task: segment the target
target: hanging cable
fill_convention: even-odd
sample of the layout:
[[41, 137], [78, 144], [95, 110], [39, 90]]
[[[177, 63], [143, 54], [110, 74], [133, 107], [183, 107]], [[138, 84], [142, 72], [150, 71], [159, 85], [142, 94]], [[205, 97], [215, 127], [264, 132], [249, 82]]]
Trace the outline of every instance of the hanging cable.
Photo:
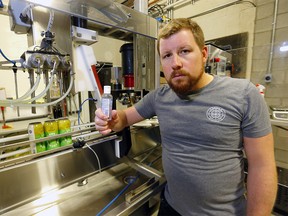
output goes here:
[[80, 125], [80, 113], [82, 112], [82, 108], [83, 104], [87, 101], [98, 101], [92, 98], [88, 98], [84, 100], [81, 104], [79, 108], [78, 115], [78, 125]]
[[96, 152], [86, 143], [85, 145], [93, 152], [97, 160], [99, 167], [99, 172], [101, 172], [101, 166], [99, 158]]

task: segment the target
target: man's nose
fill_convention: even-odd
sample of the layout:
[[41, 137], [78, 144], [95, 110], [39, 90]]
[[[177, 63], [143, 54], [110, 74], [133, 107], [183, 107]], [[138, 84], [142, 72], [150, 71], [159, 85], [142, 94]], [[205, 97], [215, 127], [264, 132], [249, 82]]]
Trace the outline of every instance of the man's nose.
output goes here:
[[182, 63], [180, 57], [177, 55], [173, 55], [172, 62], [172, 66], [173, 70], [174, 70], [178, 69], [182, 67]]

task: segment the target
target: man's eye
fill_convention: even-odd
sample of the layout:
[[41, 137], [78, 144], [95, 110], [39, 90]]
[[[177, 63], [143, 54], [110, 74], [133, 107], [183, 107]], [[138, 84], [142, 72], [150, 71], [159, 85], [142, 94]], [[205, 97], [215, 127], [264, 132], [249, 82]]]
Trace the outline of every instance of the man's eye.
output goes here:
[[161, 58], [166, 59], [164, 58], [168, 58], [172, 55], [170, 54], [166, 54]]
[[185, 49], [181, 51], [181, 53], [186, 54], [190, 52], [190, 51], [191, 50]]

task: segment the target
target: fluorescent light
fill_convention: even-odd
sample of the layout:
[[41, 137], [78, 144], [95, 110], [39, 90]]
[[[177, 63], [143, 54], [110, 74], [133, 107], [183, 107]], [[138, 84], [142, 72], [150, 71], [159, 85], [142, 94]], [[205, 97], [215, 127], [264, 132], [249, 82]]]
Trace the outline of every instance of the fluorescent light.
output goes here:
[[288, 45], [284, 45], [280, 47], [280, 51], [283, 52], [287, 52], [288, 50]]

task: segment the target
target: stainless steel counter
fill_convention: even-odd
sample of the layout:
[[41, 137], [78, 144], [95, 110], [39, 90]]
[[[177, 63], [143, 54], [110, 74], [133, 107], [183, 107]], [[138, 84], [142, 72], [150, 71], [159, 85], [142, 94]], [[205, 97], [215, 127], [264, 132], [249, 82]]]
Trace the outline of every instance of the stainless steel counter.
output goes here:
[[288, 120], [284, 121], [286, 120], [280, 120], [272, 119], [270, 120], [271, 124], [272, 125], [285, 127], [288, 127]]
[[166, 179], [159, 179], [159, 185], [152, 190], [148, 191], [137, 199], [134, 203], [129, 203], [125, 201], [125, 194], [135, 189], [149, 180], [149, 177], [139, 173], [128, 165], [124, 163], [122, 163], [89, 178], [87, 184], [79, 187], [78, 184], [74, 184], [60, 190], [52, 191], [33, 201], [28, 203], [5, 214], [5, 216], [12, 215], [63, 215], [76, 216], [83, 215], [87, 216], [92, 215], [94, 216], [102, 210], [126, 185], [125, 181], [125, 177], [134, 176], [139, 176], [133, 185], [131, 185], [123, 195], [118, 198], [104, 213], [110, 215], [127, 215], [140, 207], [145, 203], [149, 201], [152, 197], [157, 195], [163, 187]]
[[79, 149], [73, 149], [72, 146], [50, 154], [41, 155], [32, 157], [29, 161], [16, 163], [6, 166], [0, 167], [0, 214], [9, 215], [95, 215], [105, 207], [133, 178], [138, 177], [129, 187], [104, 213], [108, 215], [132, 215], [144, 210], [146, 214], [156, 202], [160, 192], [166, 183], [166, 180], [163, 174], [161, 156], [162, 151], [159, 127], [151, 127], [147, 128], [132, 128], [131, 132], [132, 148], [127, 156], [119, 159], [115, 155], [115, 150], [114, 146], [117, 136], [114, 134], [110, 136], [98, 137], [93, 141], [89, 141], [89, 146], [98, 154], [102, 169], [102, 173], [99, 173], [100, 166], [95, 156], [87, 146]]

